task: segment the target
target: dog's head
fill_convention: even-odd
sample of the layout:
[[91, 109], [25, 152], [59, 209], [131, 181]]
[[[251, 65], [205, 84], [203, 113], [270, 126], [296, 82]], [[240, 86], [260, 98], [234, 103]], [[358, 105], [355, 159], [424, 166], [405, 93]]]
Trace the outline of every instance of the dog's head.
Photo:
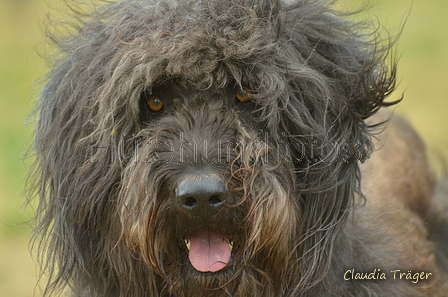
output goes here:
[[275, 296], [302, 292], [317, 282], [328, 267], [334, 240], [344, 223], [359, 183], [358, 163], [368, 157], [370, 147], [369, 132], [364, 120], [378, 110], [394, 85], [394, 67], [388, 69], [385, 64], [387, 49], [377, 39], [357, 34], [352, 23], [342, 19], [321, 1], [296, 1], [288, 4], [277, 1], [215, 0], [151, 1], [123, 0], [105, 6], [86, 16], [76, 35], [59, 43], [62, 54], [42, 91], [36, 135], [37, 166], [33, 176], [40, 194], [38, 233], [43, 234], [44, 247], [49, 246], [54, 282], [49, 288], [59, 288], [68, 283], [77, 291], [99, 296], [166, 296], [196, 296], [210, 294], [218, 296]]

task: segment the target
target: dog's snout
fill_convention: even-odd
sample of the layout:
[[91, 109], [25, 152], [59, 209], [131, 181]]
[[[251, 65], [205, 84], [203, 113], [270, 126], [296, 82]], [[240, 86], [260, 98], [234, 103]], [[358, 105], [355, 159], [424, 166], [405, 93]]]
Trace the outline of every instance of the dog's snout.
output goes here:
[[181, 208], [189, 214], [196, 217], [200, 216], [207, 217], [218, 213], [227, 200], [227, 188], [224, 182], [220, 179], [214, 176], [196, 176], [192, 177], [187, 177], [182, 180], [176, 190], [176, 199]]

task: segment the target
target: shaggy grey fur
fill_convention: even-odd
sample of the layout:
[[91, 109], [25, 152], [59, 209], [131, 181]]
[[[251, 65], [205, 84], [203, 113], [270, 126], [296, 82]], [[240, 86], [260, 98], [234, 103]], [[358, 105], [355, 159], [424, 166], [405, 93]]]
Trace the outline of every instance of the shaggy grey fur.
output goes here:
[[[360, 244], [355, 252], [344, 230], [360, 181], [359, 162], [367, 159], [371, 151], [370, 128], [363, 121], [387, 104], [383, 100], [395, 87], [395, 64], [387, 65], [390, 43], [373, 33], [366, 33], [360, 24], [346, 20], [342, 14], [332, 9], [331, 1], [298, 0], [289, 2], [253, 0], [122, 0], [100, 6], [89, 14], [77, 15], [76, 33], [55, 39], [61, 54], [49, 75], [37, 108], [39, 116], [35, 138], [37, 156], [32, 193], [39, 193], [40, 203], [36, 218], [41, 252], [47, 259], [45, 269], [50, 276], [45, 295], [57, 294], [67, 289], [75, 296], [149, 296], [411, 296], [414, 289], [403, 282], [395, 287], [361, 282], [342, 283], [341, 278], [347, 266], [370, 268], [355, 260], [369, 258]], [[172, 200], [184, 177], [205, 172], [225, 183], [228, 190], [225, 207], [214, 216], [200, 220], [187, 214]], [[232, 258], [227, 268], [215, 273], [200, 273], [190, 266], [183, 240], [195, 230], [204, 226], [222, 233], [234, 243]], [[153, 93], [162, 98], [164, 105], [160, 112], [149, 111], [146, 101]], [[234, 94], [245, 88], [251, 92], [249, 102], [237, 102]]]

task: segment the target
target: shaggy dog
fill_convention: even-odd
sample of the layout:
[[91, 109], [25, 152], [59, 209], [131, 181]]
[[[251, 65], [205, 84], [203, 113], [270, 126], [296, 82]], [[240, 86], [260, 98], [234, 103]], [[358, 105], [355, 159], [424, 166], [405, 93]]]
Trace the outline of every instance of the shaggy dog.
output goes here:
[[39, 115], [35, 137], [36, 165], [31, 177], [34, 186], [31, 191], [40, 197], [37, 215], [37, 232], [49, 279], [44, 295], [99, 296], [109, 297], [200, 296], [270, 297], [291, 296], [445, 296], [447, 279], [443, 245], [446, 217], [431, 197], [443, 197], [447, 191], [441, 183], [436, 191], [420, 140], [404, 121], [379, 110], [388, 104], [385, 99], [395, 86], [395, 64], [388, 54], [392, 42], [366, 30], [358, 23], [347, 21], [329, 1], [195, 0], [123, 0], [109, 3], [77, 17], [75, 32], [56, 41], [61, 53], [42, 91], [37, 111]]

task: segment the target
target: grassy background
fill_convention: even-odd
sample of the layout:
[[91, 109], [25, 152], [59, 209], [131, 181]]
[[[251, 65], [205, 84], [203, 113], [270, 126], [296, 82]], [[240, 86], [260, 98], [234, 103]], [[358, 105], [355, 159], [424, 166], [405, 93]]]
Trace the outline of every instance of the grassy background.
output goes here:
[[[30, 234], [28, 226], [19, 224], [30, 218], [33, 209], [24, 210], [22, 206], [24, 201], [23, 192], [25, 174], [30, 162], [22, 158], [29, 140], [32, 129], [32, 124], [25, 125], [25, 119], [33, 107], [33, 103], [40, 86], [35, 83], [46, 71], [46, 64], [37, 54], [46, 50], [42, 27], [45, 16], [59, 0], [0, 0], [0, 236], [0, 297], [18, 297], [41, 296], [39, 290], [35, 290], [36, 279], [36, 267], [29, 253], [28, 244]], [[440, 155], [448, 156], [448, 41], [446, 33], [448, 26], [448, 0], [415, 0], [411, 10], [411, 0], [373, 0], [368, 16], [378, 18], [379, 22], [394, 32], [398, 32], [405, 16], [411, 11], [405, 29], [398, 45], [398, 52], [402, 55], [399, 70], [400, 86], [391, 99], [396, 99], [405, 91], [405, 101], [395, 108], [397, 112], [405, 115], [414, 125], [428, 144], [435, 165], [441, 168]]]

